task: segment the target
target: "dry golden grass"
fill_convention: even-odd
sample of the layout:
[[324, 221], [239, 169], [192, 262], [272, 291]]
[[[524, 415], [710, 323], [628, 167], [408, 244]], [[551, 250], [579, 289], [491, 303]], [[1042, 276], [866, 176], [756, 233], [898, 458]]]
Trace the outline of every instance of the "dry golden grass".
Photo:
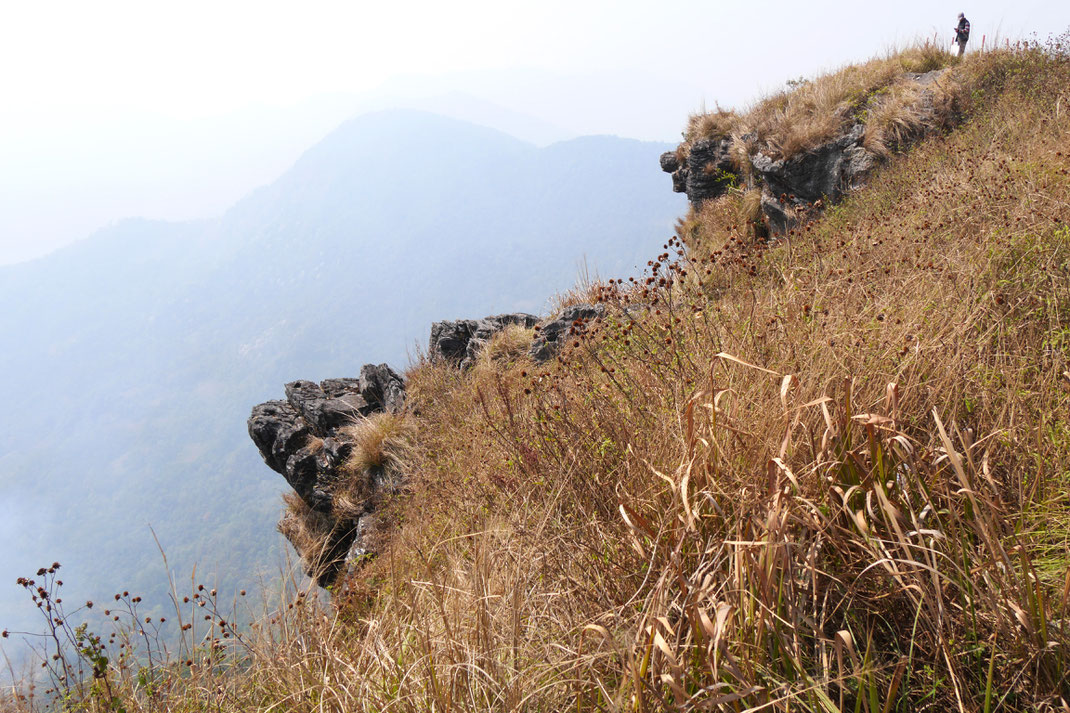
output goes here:
[[736, 111], [724, 110], [718, 108], [711, 112], [702, 111], [689, 117], [685, 135], [704, 138], [728, 138], [738, 123], [740, 118]]
[[503, 330], [492, 336], [480, 352], [477, 359], [476, 368], [495, 368], [499, 365], [516, 361], [525, 358], [531, 347], [534, 337], [534, 330], [520, 325], [507, 325]]
[[[426, 411], [414, 490], [424, 522], [407, 524], [395, 546], [440, 575], [440, 593], [413, 606], [448, 613], [421, 656], [443, 661], [443, 699], [410, 688], [412, 706], [518, 709], [515, 699], [472, 700], [473, 685], [453, 667], [488, 670], [479, 691], [534, 690], [546, 709], [667, 710], [720, 701], [787, 710], [917, 709], [927, 701], [936, 710], [1032, 710], [1056, 704], [1065, 691], [1066, 634], [1045, 623], [1063, 616], [1066, 540], [1037, 533], [1033, 524], [1068, 506], [1058, 487], [1031, 492], [1041, 462], [1044, 482], [1056, 483], [1068, 467], [1067, 441], [1047, 441], [1037, 416], [1066, 410], [1067, 356], [1043, 345], [1065, 330], [1070, 192], [1059, 148], [1070, 127], [1049, 89], [1066, 85], [1065, 66], [1043, 64], [1048, 78], [1017, 79], [1031, 60], [1004, 56], [986, 88], [1004, 97], [954, 137], [931, 141], [874, 180], [874, 187], [776, 248], [759, 248], [742, 235], [735, 195], [684, 221], [684, 260], [662, 267], [640, 286], [603, 285], [602, 300], [654, 306], [613, 320], [552, 367], [513, 367], [466, 381], [434, 369], [412, 375]], [[516, 569], [481, 596], [500, 607], [476, 617], [471, 587], [454, 576], [478, 564], [476, 541]], [[1046, 575], [1029, 559], [1042, 539]]]
[[961, 75], [945, 74], [924, 87], [914, 82], [899, 80], [890, 85], [878, 102], [874, 102], [866, 112], [863, 145], [872, 152], [884, 156], [889, 155], [893, 150], [918, 138], [926, 131], [949, 128], [953, 117], [960, 113], [967, 93], [967, 83]]
[[408, 415], [383, 411], [362, 419], [340, 430], [341, 436], [353, 442], [353, 450], [339, 471], [339, 480], [330, 487], [335, 516], [355, 518], [365, 511], [369, 498], [388, 481], [399, 483], [413, 435], [413, 427]]
[[354, 444], [353, 451], [342, 468], [345, 473], [357, 475], [375, 469], [399, 466], [406, 450], [411, 431], [411, 425], [404, 414], [384, 412], [373, 414], [341, 429], [341, 435]]
[[303, 553], [303, 560], [310, 569], [315, 569], [316, 563], [321, 562], [328, 550], [334, 527], [334, 520], [323, 513], [314, 511], [294, 492], [285, 492], [282, 497], [286, 507], [283, 515], [278, 524], [278, 529], [294, 547], [298, 552]]
[[749, 157], [757, 150], [759, 145], [756, 136], [752, 134], [744, 135], [738, 129], [732, 134], [731, 141], [730, 154], [732, 163], [741, 176], [743, 185], [753, 185], [753, 166]]
[[904, 80], [907, 73], [923, 73], [960, 63], [958, 59], [934, 44], [924, 43], [862, 64], [848, 66], [812, 80], [797, 83], [792, 87], [763, 99], [741, 114], [719, 110], [709, 114], [700, 113], [690, 117], [685, 134], [684, 149], [702, 138], [756, 134], [757, 140], [748, 148], [739, 143], [734, 149], [740, 166], [747, 166], [746, 155], [750, 155], [760, 142], [775, 158], [788, 158], [833, 139], [852, 123], [864, 115], [876, 117], [876, 128], [866, 146], [884, 154], [893, 139], [912, 136], [922, 128], [934, 127], [946, 121], [956, 101], [964, 97], [966, 88], [961, 80], [945, 81], [938, 89], [939, 99], [934, 105], [920, 101], [920, 88]]
[[596, 274], [592, 273], [585, 259], [580, 263], [574, 287], [551, 296], [548, 302], [548, 309], [551, 315], [555, 315], [567, 308], [579, 304], [592, 304], [605, 286], [605, 281]]
[[741, 194], [738, 204], [738, 220], [740, 225], [747, 226], [752, 237], [754, 232], [755, 228], [761, 224], [762, 218], [761, 199], [762, 195], [760, 189], [751, 189]]
[[[1070, 62], [1037, 49], [987, 56], [973, 86], [983, 91], [972, 118], [949, 136], [931, 138], [875, 174], [868, 187], [778, 244], [755, 243], [743, 232], [743, 196], [727, 195], [680, 221], [679, 234], [643, 279], [600, 283], [586, 294], [606, 304], [610, 316], [558, 359], [540, 366], [506, 360], [464, 373], [443, 364], [419, 364], [407, 376], [418, 436], [405, 460], [409, 485], [389, 548], [337, 591], [335, 610], [305, 604], [275, 612], [245, 638], [238, 667], [164, 678], [157, 697], [131, 687], [121, 689], [126, 710], [448, 711], [984, 711], [1065, 711], [1070, 691], [1070, 293]], [[109, 709], [90, 696], [90, 711]]]

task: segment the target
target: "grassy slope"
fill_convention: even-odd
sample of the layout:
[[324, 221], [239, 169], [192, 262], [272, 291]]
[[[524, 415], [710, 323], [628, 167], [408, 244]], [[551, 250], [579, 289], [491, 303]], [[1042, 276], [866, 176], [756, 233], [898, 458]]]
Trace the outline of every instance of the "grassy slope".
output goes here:
[[[1067, 422], [1070, 378], [1070, 65], [1035, 50], [973, 58], [972, 117], [958, 131], [927, 140], [883, 169], [866, 189], [783, 242], [760, 246], [744, 238], [737, 196], [728, 196], [685, 218], [645, 282], [592, 285], [587, 292], [610, 305], [612, 317], [550, 365], [536, 367], [505, 344], [468, 374], [424, 363], [409, 371], [417, 437], [408, 456], [411, 488], [391, 505], [400, 524], [389, 549], [348, 584], [335, 611], [308, 604], [305, 596], [243, 636], [239, 667], [213, 666], [202, 650], [194, 667], [175, 666], [160, 674], [156, 706], [170, 709], [283, 710], [666, 710], [699, 708], [733, 710], [1038, 710], [1070, 698], [1070, 574], [1070, 426]], [[128, 710], [153, 710], [153, 699], [117, 673], [112, 679]]]
[[[839, 137], [857, 121], [865, 124], [864, 146], [870, 151], [885, 156], [914, 139], [924, 130], [947, 129], [969, 101], [968, 94], [986, 64], [975, 56], [965, 62], [936, 45], [927, 42], [855, 65], [850, 65], [812, 80], [794, 80], [787, 89], [764, 97], [743, 113], [719, 110], [689, 116], [683, 143], [677, 148], [681, 159], [695, 142], [705, 139], [729, 138], [734, 143], [732, 152], [740, 160], [744, 154], [752, 155], [759, 149], [773, 159], [790, 158]], [[921, 74], [950, 68], [924, 84], [915, 81]]]

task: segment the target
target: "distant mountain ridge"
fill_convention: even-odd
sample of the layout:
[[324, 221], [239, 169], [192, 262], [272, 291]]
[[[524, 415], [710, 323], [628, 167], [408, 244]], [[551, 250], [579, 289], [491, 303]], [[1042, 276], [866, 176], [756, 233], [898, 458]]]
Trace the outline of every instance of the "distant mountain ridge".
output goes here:
[[[99, 588], [120, 583], [162, 603], [166, 578], [147, 526], [151, 522], [178, 576], [187, 576], [196, 562], [204, 575], [217, 574], [223, 587], [252, 587], [260, 570], [272, 568], [283, 548], [273, 529], [282, 484], [267, 473], [243, 430], [250, 404], [279, 396], [276, 385], [295, 379], [354, 375], [362, 363], [388, 361], [399, 366], [425, 342], [431, 321], [517, 310], [543, 311], [543, 300], [574, 283], [581, 260], [606, 276], [627, 274], [648, 255], [685, 207], [683, 199], [665, 192], [657, 158], [669, 146], [609, 137], [584, 137], [540, 148], [490, 129], [417, 111], [387, 111], [352, 119], [307, 152], [281, 179], [247, 196], [218, 220], [178, 224], [127, 220], [38, 261], [0, 268], [1, 332], [7, 346], [0, 354], [7, 408], [0, 417], [0, 502], [8, 517], [0, 532], [10, 544], [0, 562], [0, 574], [11, 580], [55, 559], [64, 562], [70, 595], [109, 596]], [[14, 618], [32, 609], [11, 583], [0, 589], [0, 608]]]

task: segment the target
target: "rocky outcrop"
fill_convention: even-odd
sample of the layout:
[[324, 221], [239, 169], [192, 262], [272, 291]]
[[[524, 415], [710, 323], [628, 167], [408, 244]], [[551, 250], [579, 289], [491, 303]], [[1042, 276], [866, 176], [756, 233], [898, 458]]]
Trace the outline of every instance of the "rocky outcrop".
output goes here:
[[775, 160], [761, 151], [751, 158], [752, 166], [762, 188], [762, 207], [773, 233], [784, 233], [796, 225], [801, 214], [820, 201], [837, 202], [850, 191], [859, 187], [866, 176], [877, 163], [877, 157], [862, 146], [864, 127], [856, 123], [846, 134], [788, 159]]
[[[661, 169], [672, 174], [673, 191], [686, 193], [693, 207], [723, 195], [732, 185], [761, 190], [761, 208], [765, 225], [772, 234], [786, 233], [825, 205], [835, 202], [862, 185], [866, 177], [883, 159], [882, 155], [869, 150], [863, 143], [867, 127], [859, 117], [848, 124], [838, 136], [800, 153], [784, 158], [771, 146], [763, 146], [756, 134], [743, 134], [741, 144], [750, 148], [739, 157], [732, 156], [731, 141], [726, 137], [703, 138], [661, 156]], [[932, 114], [935, 94], [930, 88], [946, 70], [935, 70], [930, 72], [904, 75], [900, 81], [916, 84], [919, 90], [915, 112]], [[883, 99], [879, 94], [871, 99], [870, 108], [877, 106]], [[744, 160], [751, 164], [744, 170], [734, 162]], [[905, 137], [909, 140], [917, 139], [917, 135]]]
[[467, 348], [477, 324], [475, 320], [456, 320], [452, 321], [443, 321], [432, 323], [429, 346], [429, 357], [434, 362], [444, 361], [460, 365], [467, 355]]
[[579, 304], [568, 307], [555, 317], [541, 322], [535, 315], [520, 313], [490, 316], [479, 320], [461, 320], [436, 322], [432, 326], [429, 347], [429, 354], [432, 361], [453, 363], [463, 369], [470, 367], [493, 336], [511, 324], [535, 329], [536, 334], [528, 355], [538, 364], [554, 357], [565, 343], [568, 337], [581, 334], [586, 330], [588, 323], [604, 315], [604, 307], [600, 305]]
[[405, 387], [403, 379], [386, 364], [362, 366], [359, 378], [328, 379], [322, 382], [296, 381], [285, 385], [286, 399], [269, 401], [255, 406], [248, 420], [248, 432], [267, 465], [284, 477], [299, 499], [299, 507], [289, 509], [278, 528], [289, 538], [301, 556], [309, 575], [321, 586], [331, 585], [344, 569], [347, 553], [355, 547], [367, 554], [367, 543], [358, 542], [363, 519], [374, 513], [378, 493], [372, 487], [361, 511], [354, 512], [352, 502], [341, 508], [336, 502], [332, 487], [340, 480], [340, 470], [352, 453], [355, 444], [343, 431], [344, 427], [379, 412], [396, 412], [404, 407]]
[[734, 163], [731, 156], [731, 140], [725, 136], [700, 140], [693, 144], [682, 161], [676, 152], [667, 152], [661, 155], [660, 160], [662, 170], [672, 174], [674, 192], [686, 193], [690, 202], [697, 205], [704, 201], [721, 195], [738, 182], [738, 168]]
[[461, 320], [436, 322], [432, 325], [429, 346], [429, 355], [432, 361], [444, 361], [456, 364], [462, 369], [466, 369], [473, 365], [479, 353], [494, 335], [511, 325], [518, 325], [528, 329], [537, 325], [538, 317], [524, 312], [489, 316], [479, 320]]
[[604, 315], [604, 305], [577, 304], [566, 308], [556, 317], [536, 326], [537, 335], [530, 349], [531, 358], [539, 364], [555, 357], [570, 336], [579, 336], [586, 331], [590, 323]]
[[[363, 365], [358, 378], [336, 378], [318, 382], [302, 380], [285, 384], [285, 400], [273, 400], [255, 406], [248, 420], [248, 431], [268, 467], [284, 476], [296, 495], [279, 524], [279, 529], [291, 542], [303, 560], [307, 572], [319, 586], [328, 587], [335, 583], [351, 564], [377, 551], [377, 536], [385, 530], [378, 513], [382, 493], [398, 480], [385, 477], [382, 465], [355, 474], [347, 463], [357, 447], [346, 427], [379, 413], [401, 411], [405, 405], [405, 381], [386, 364]], [[583, 335], [590, 323], [604, 315], [604, 306], [580, 304], [568, 307], [557, 316], [540, 323], [535, 315], [520, 313], [493, 315], [477, 320], [442, 321], [432, 324], [429, 348], [431, 361], [451, 363], [462, 369], [470, 367], [493, 337], [513, 324], [536, 331], [529, 355], [540, 363], [554, 357], [571, 336]], [[355, 504], [353, 492], [360, 492]]]
[[362, 366], [358, 383], [361, 396], [368, 402], [374, 411], [384, 411], [397, 412], [404, 406], [405, 388], [403, 379], [392, 369], [386, 364], [373, 365], [369, 364]]
[[[328, 431], [361, 415], [366, 415], [372, 410], [361, 394], [358, 386], [355, 382], [347, 385], [331, 385], [330, 391], [322, 385], [302, 380], [286, 384], [285, 391], [287, 402], [306, 423], [320, 431]], [[355, 380], [345, 380], [351, 382]]]

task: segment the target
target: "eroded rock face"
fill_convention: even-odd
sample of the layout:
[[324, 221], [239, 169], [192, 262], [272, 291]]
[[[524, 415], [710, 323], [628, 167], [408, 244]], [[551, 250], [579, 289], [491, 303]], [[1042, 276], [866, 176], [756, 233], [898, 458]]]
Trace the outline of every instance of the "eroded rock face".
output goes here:
[[468, 344], [476, 327], [476, 320], [455, 320], [432, 323], [429, 347], [429, 355], [432, 361], [445, 361], [458, 364], [466, 357]]
[[[754, 186], [760, 187], [762, 194], [762, 210], [770, 231], [775, 234], [782, 234], [793, 228], [816, 202], [835, 202], [859, 186], [878, 161], [878, 157], [862, 147], [864, 128], [862, 124], [855, 124], [842, 135], [810, 150], [785, 159], [774, 159], [775, 152], [759, 150], [750, 156]], [[686, 193], [690, 202], [697, 207], [707, 200], [721, 196], [735, 183], [736, 175], [730, 160], [728, 139], [698, 141], [693, 145], [686, 161], [672, 173], [674, 191]], [[673, 166], [672, 162], [663, 162], [663, 166]]]
[[555, 357], [570, 336], [578, 336], [585, 332], [590, 323], [604, 315], [604, 305], [577, 304], [566, 308], [558, 316], [539, 325], [537, 335], [530, 350], [530, 354], [533, 360], [540, 363]]
[[768, 191], [774, 196], [786, 195], [801, 201], [814, 202], [823, 198], [838, 200], [853, 186], [854, 182], [874, 165], [870, 155], [860, 144], [865, 130], [861, 124], [856, 124], [846, 134], [813, 149], [788, 159], [774, 160], [760, 152], [752, 158], [752, 164]]
[[[883, 159], [863, 145], [866, 128], [862, 121], [856, 121], [831, 140], [788, 158], [775, 158], [777, 152], [771, 147], [758, 145], [757, 135], [744, 134], [744, 144], [754, 146], [748, 157], [752, 168], [750, 181], [744, 187], [761, 189], [761, 207], [769, 231], [774, 234], [784, 234], [825, 206], [837, 201], [863, 184], [866, 177]], [[704, 202], [725, 193], [740, 172], [733, 166], [729, 139], [719, 137], [696, 141], [682, 160], [676, 151], [663, 154], [660, 161], [662, 170], [672, 174], [673, 191], [686, 193], [691, 204], [697, 208]], [[900, 80], [928, 87], [948, 70], [935, 70], [922, 74], [906, 74]], [[933, 111], [933, 90], [923, 89], [917, 111]], [[908, 136], [908, 143], [919, 136]]]
[[319, 431], [326, 432], [351, 422], [361, 416], [365, 416], [376, 410], [364, 397], [358, 384], [344, 385], [336, 382], [350, 382], [354, 380], [332, 380], [323, 383], [328, 387], [309, 381], [300, 380], [285, 385], [285, 391], [288, 402], [296, 408], [302, 417]]
[[839, 201], [849, 192], [861, 186], [863, 180], [877, 163], [876, 156], [865, 149], [861, 144], [864, 134], [864, 127], [857, 123], [846, 134], [806, 152], [787, 159], [774, 160], [761, 151], [751, 158], [752, 164], [762, 186], [762, 206], [773, 233], [784, 233], [796, 225], [802, 213], [819, 201]]
[[690, 202], [696, 206], [706, 200], [720, 196], [737, 182], [737, 168], [734, 164], [730, 152], [731, 142], [727, 137], [699, 140], [692, 147], [682, 162], [675, 152], [667, 152], [661, 155], [660, 162], [662, 170], [672, 174], [674, 192], [686, 193]]
[[511, 313], [490, 316], [477, 320], [462, 320], [437, 322], [432, 325], [429, 346], [429, 354], [432, 361], [444, 361], [454, 363], [463, 369], [467, 369], [474, 364], [479, 353], [496, 333], [500, 332], [510, 325], [519, 325], [526, 328], [534, 327], [538, 321], [538, 317], [525, 313]]
[[[403, 378], [386, 364], [362, 366], [360, 378], [329, 379], [322, 382], [296, 381], [285, 385], [286, 400], [274, 400], [255, 406], [248, 421], [249, 434], [268, 466], [283, 476], [301, 500], [303, 512], [287, 512], [278, 527], [290, 539], [306, 564], [306, 572], [321, 586], [331, 585], [344, 569], [347, 552], [356, 545], [367, 555], [369, 546], [357, 542], [361, 528], [361, 520], [374, 511], [378, 495], [374, 490], [366, 500], [364, 512], [353, 512], [351, 506], [339, 508], [333, 499], [331, 487], [339, 478], [339, 470], [353, 452], [353, 442], [341, 431], [344, 427], [377, 412], [400, 410], [404, 406], [405, 386]], [[316, 552], [309, 551], [308, 532], [315, 534]]]
[[443, 361], [455, 364], [462, 369], [470, 368], [493, 336], [510, 325], [518, 325], [537, 330], [529, 352], [530, 357], [539, 364], [554, 357], [565, 344], [569, 336], [576, 336], [585, 332], [589, 323], [603, 316], [605, 309], [603, 305], [578, 304], [568, 307], [555, 317], [540, 322], [535, 315], [520, 313], [489, 316], [479, 320], [463, 320], [436, 322], [432, 325], [429, 350], [432, 361]]
[[395, 412], [400, 411], [404, 403], [404, 381], [397, 373], [386, 364], [372, 365], [362, 366], [359, 381], [360, 394], [374, 411], [384, 411]]
[[279, 473], [285, 475], [285, 467], [288, 457], [302, 447], [307, 440], [310, 432], [308, 424], [293, 405], [286, 401], [270, 401], [254, 407], [247, 423], [250, 435], [268, 466]]

